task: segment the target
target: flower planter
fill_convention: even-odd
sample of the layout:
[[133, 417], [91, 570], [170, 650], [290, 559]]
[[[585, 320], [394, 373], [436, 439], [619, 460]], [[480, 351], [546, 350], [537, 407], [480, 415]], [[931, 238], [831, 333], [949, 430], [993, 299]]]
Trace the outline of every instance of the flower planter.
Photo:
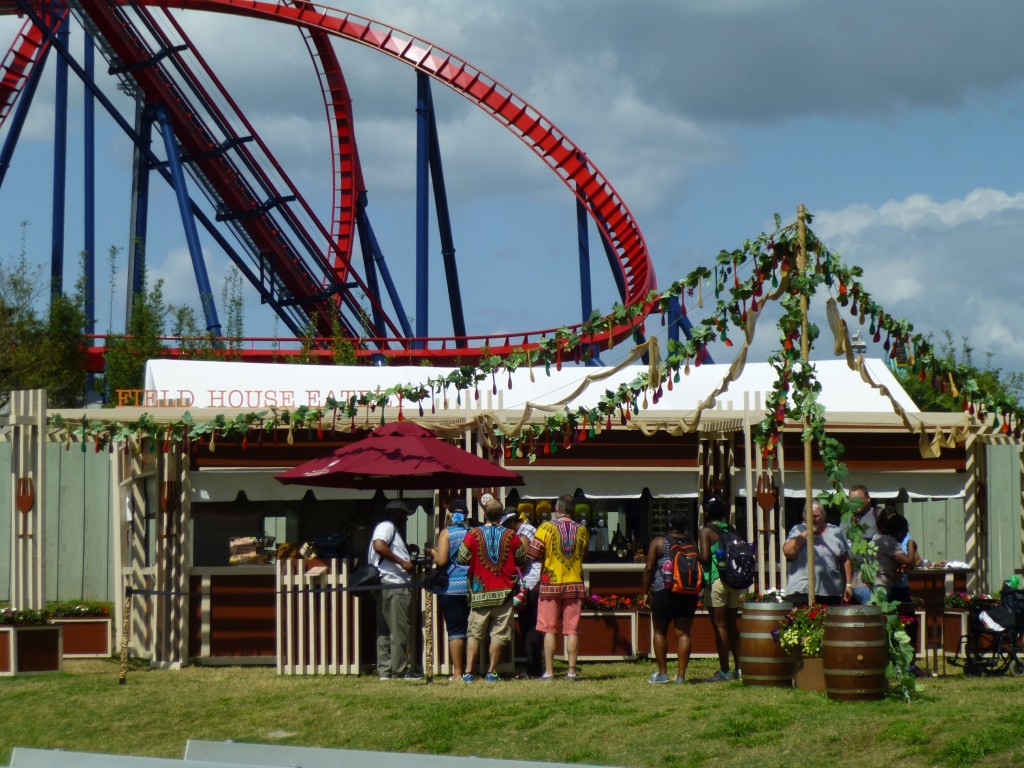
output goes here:
[[942, 632], [943, 636], [943, 645], [945, 653], [955, 656], [960, 648], [961, 638], [967, 634], [967, 623], [968, 615], [967, 611], [948, 609], [943, 614]]
[[62, 626], [51, 624], [45, 625], [13, 626], [0, 626], [0, 675], [6, 676], [50, 672], [59, 672], [63, 670], [62, 640]]
[[[691, 626], [691, 658], [717, 658], [717, 648], [716, 644], [714, 626], [709, 613], [705, 610], [698, 610], [693, 619]], [[653, 629], [650, 611], [641, 611], [637, 613], [638, 634], [637, 655], [653, 657]], [[676, 647], [674, 627], [670, 626], [667, 658], [676, 659]]]
[[112, 640], [112, 620], [108, 617], [52, 617], [51, 622], [63, 628], [63, 654], [65, 658], [105, 658], [113, 655]]
[[777, 630], [792, 607], [792, 603], [758, 603], [752, 602], [743, 606], [738, 625], [740, 640], [740, 660], [744, 685], [776, 687], [793, 687], [793, 657], [784, 651], [772, 633]]
[[825, 672], [826, 693], [830, 699], [838, 701], [867, 701], [882, 700], [887, 690], [887, 669], [889, 665], [888, 642], [885, 626], [885, 618], [879, 607], [868, 605], [848, 605], [831, 608], [827, 614], [822, 650]]
[[[578, 656], [580, 660], [598, 661], [603, 660], [626, 660], [636, 658], [636, 611], [588, 611], [584, 610], [581, 615], [578, 629], [579, 647]], [[564, 655], [564, 639], [559, 635], [556, 642], [556, 655]]]
[[793, 683], [796, 688], [810, 691], [825, 692], [826, 688], [823, 657], [805, 657], [800, 656], [795, 659]]

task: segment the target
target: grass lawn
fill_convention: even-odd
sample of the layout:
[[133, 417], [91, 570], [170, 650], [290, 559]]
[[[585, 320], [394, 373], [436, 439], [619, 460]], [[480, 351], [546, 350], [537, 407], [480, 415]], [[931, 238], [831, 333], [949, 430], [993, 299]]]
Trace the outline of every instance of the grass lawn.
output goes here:
[[[654, 668], [650, 662], [581, 665], [581, 681], [452, 684], [442, 677], [433, 683], [382, 682], [373, 677], [280, 677], [273, 669], [192, 667], [172, 672], [133, 667], [124, 686], [119, 686], [117, 661], [66, 661], [64, 674], [0, 678], [0, 765], [8, 764], [13, 746], [180, 757], [189, 738], [612, 765], [674, 768], [678, 766], [871, 766], [1024, 766], [1024, 678], [964, 678], [956, 668], [949, 677], [927, 680], [911, 706], [896, 698], [870, 703], [838, 703], [811, 692], [751, 687], [738, 683], [652, 686], [645, 681]], [[688, 676], [698, 678], [713, 672], [711, 661], [693, 661]]]

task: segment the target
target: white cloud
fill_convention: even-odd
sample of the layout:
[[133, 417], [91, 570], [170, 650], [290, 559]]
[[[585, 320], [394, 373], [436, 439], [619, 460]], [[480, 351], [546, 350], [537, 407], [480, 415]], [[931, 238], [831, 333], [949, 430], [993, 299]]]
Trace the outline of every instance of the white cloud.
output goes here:
[[1024, 230], [1024, 194], [979, 187], [959, 198], [939, 202], [922, 193], [875, 207], [859, 204], [841, 210], [821, 212], [814, 221], [814, 230], [830, 248], [843, 254], [845, 262], [864, 268], [863, 284], [875, 300], [891, 314], [914, 323], [915, 330], [943, 343], [946, 330], [951, 334], [957, 349], [963, 336], [974, 350], [974, 363], [984, 365], [990, 353], [993, 365], [1013, 370], [1024, 370], [1024, 338], [1019, 331], [1021, 324], [1018, 234]]
[[966, 223], [983, 221], [1002, 212], [1024, 210], [1024, 193], [1009, 194], [1000, 190], [983, 188], [973, 190], [962, 198], [939, 203], [926, 194], [911, 195], [901, 201], [890, 200], [876, 208], [865, 205], [855, 205], [836, 212], [823, 211], [815, 217], [815, 228], [824, 237], [854, 237], [868, 230], [884, 227], [893, 227], [906, 232], [927, 228], [952, 228]]

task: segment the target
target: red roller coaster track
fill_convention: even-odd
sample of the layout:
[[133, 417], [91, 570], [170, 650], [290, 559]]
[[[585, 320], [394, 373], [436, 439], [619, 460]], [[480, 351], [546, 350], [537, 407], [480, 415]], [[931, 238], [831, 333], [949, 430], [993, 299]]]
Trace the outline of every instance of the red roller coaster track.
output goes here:
[[[375, 50], [420, 71], [465, 97], [508, 129], [534, 152], [583, 204], [614, 253], [624, 288], [623, 304], [642, 304], [657, 283], [643, 234], [623, 200], [591, 160], [545, 116], [501, 83], [457, 56], [425, 40], [371, 19], [300, 0], [261, 2], [250, 0], [145, 0], [136, 2], [78, 0], [77, 5], [123, 62], [129, 65], [147, 62], [148, 53], [118, 13], [119, 8], [203, 11], [248, 17], [290, 25], [303, 30], [321, 84], [331, 132], [334, 197], [330, 232], [322, 232], [328, 243], [323, 258], [335, 280], [362, 282], [351, 267], [356, 196], [363, 190], [347, 86], [328, 37], [342, 38]], [[395, 360], [429, 360], [441, 366], [455, 361], [474, 362], [484, 353], [505, 355], [517, 348], [530, 348], [537, 339], [552, 333], [551, 329], [506, 335], [466, 336], [467, 347], [456, 344], [463, 339], [380, 337], [380, 343]], [[274, 230], [258, 215], [244, 219], [245, 234], [272, 257], [274, 269], [292, 293], [325, 316], [322, 294], [323, 278], [280, 247]], [[150, 97], [158, 97], [169, 107], [179, 141], [199, 158], [210, 149], [211, 139], [157, 67], [140, 67], [132, 72]], [[22, 88], [34, 62], [46, 48], [45, 36], [27, 23], [0, 68], [0, 125]], [[217, 155], [201, 160], [201, 173], [233, 212], [251, 212], [261, 205], [239, 182], [237, 171]], [[620, 325], [601, 335], [583, 338], [583, 343], [616, 343], [632, 336], [634, 325]], [[17, 12], [17, 2], [0, 0], [0, 14]], [[252, 348], [245, 357], [258, 360], [263, 353]]]

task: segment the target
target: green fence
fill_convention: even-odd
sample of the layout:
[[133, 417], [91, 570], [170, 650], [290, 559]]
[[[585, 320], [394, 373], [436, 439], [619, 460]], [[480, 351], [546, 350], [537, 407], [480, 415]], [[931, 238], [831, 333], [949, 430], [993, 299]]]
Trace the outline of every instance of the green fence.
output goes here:
[[[66, 451], [61, 444], [47, 444], [45, 532], [46, 596], [47, 601], [84, 599], [113, 601], [117, 582], [111, 514], [111, 465], [107, 451], [96, 453], [90, 448], [83, 452], [77, 443]], [[0, 508], [3, 519], [0, 529], [0, 601], [9, 601], [11, 592], [10, 573], [12, 530], [7, 514], [11, 507], [11, 443], [0, 444]]]

